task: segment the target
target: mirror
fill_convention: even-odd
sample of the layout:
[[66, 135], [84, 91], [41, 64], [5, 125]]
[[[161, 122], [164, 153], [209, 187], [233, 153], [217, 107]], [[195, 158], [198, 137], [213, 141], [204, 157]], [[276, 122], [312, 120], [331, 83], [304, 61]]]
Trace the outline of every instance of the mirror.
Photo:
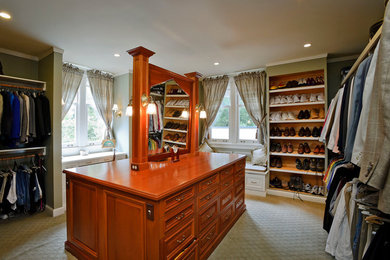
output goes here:
[[[149, 156], [162, 155], [169, 153], [171, 147], [177, 146], [182, 151], [188, 149], [188, 127], [190, 111], [189, 112], [190, 103], [189, 94], [184, 91], [174, 80], [170, 80], [161, 84], [152, 86], [150, 89], [150, 95], [153, 101], [156, 105], [157, 110], [155, 114], [149, 114], [149, 133], [148, 144]], [[159, 158], [162, 159], [168, 157], [166, 156]], [[155, 158], [158, 160], [159, 157]]]

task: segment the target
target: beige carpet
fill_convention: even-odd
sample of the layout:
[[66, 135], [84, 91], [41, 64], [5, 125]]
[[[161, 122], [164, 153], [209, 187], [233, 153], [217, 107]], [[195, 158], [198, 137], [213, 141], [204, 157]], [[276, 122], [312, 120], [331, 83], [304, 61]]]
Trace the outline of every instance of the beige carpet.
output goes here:
[[[322, 223], [323, 205], [272, 196], [265, 198], [256, 198], [247, 196], [247, 210], [208, 259], [293, 259], [333, 259], [324, 250], [327, 233], [322, 230]], [[64, 250], [64, 243], [66, 239], [66, 227], [64, 215], [54, 218], [48, 217], [45, 213], [41, 213], [26, 217], [19, 217], [7, 220], [0, 220], [0, 259], [76, 259]]]

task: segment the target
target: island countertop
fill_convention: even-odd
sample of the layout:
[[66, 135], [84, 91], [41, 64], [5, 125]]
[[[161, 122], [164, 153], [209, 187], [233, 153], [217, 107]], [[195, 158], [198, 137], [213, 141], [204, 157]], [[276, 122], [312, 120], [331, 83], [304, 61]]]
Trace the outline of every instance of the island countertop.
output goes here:
[[244, 160], [246, 155], [198, 152], [200, 153], [182, 155], [179, 162], [171, 162], [170, 160], [161, 162], [150, 162], [149, 169], [141, 171], [132, 171], [130, 165], [129, 159], [81, 167], [66, 169], [63, 172], [69, 175], [112, 188], [145, 198], [157, 201], [193, 184], [217, 172], [222, 168], [233, 164], [240, 160]]

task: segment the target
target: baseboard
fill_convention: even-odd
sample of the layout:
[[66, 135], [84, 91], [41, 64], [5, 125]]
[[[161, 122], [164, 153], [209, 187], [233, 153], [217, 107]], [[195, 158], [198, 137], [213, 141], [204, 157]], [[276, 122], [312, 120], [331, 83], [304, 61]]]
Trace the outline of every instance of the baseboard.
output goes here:
[[265, 191], [259, 191], [253, 190], [246, 188], [245, 191], [246, 194], [254, 196], [266, 197], [267, 192]]
[[49, 215], [53, 217], [56, 217], [61, 215], [65, 213], [66, 209], [66, 207], [64, 206], [54, 209], [49, 206], [46, 205], [46, 210]]
[[[267, 192], [267, 194], [271, 195], [284, 197], [291, 198], [299, 199], [295, 193], [290, 191], [276, 190], [272, 189], [268, 189]], [[327, 197], [312, 195], [308, 195], [300, 193], [299, 196], [303, 201], [308, 201], [318, 203], [325, 204], [326, 198]]]

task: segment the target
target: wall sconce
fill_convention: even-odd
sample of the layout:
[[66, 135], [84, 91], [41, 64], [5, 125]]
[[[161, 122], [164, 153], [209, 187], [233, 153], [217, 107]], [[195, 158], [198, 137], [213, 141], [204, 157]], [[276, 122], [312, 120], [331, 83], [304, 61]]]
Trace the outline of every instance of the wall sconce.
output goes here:
[[147, 111], [146, 109], [147, 114], [157, 114], [157, 107], [152, 97], [151, 96], [147, 97], [144, 93], [141, 98], [141, 102], [143, 107], [147, 106]]
[[202, 120], [203, 119], [207, 118], [207, 116], [206, 112], [203, 107], [202, 105], [197, 104], [195, 107], [196, 112], [200, 113], [199, 116]]
[[128, 106], [126, 108], [125, 115], [129, 117], [131, 117], [133, 114], [132, 99], [130, 99]]
[[122, 116], [122, 112], [119, 108], [117, 104], [114, 104], [112, 108], [113, 112], [114, 110], [114, 114], [116, 117], [120, 117]]

